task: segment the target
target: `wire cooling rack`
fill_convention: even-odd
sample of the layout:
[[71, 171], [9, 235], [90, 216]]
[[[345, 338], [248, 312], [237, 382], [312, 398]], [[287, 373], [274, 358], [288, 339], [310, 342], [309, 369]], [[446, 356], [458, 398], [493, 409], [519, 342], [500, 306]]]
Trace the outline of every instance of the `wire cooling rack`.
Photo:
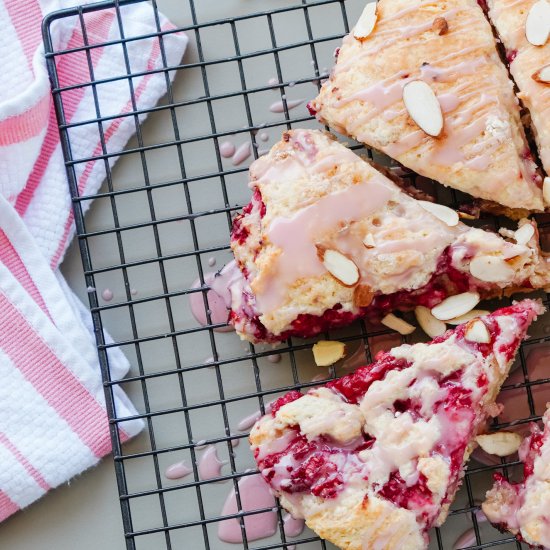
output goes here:
[[[231, 259], [228, 246], [232, 215], [248, 202], [247, 163], [235, 166], [221, 155], [220, 144], [229, 139], [237, 145], [250, 144], [253, 159], [278, 140], [282, 131], [293, 126], [317, 127], [305, 107], [333, 63], [333, 52], [363, 7], [364, 0], [282, 0], [261, 2], [242, 0], [242, 10], [275, 6], [275, 10], [243, 14], [218, 21], [202, 21], [203, 0], [181, 2], [181, 19], [191, 42], [183, 64], [167, 67], [163, 39], [171, 32], [160, 29], [156, 1], [152, 2], [158, 32], [145, 36], [124, 37], [124, 7], [140, 0], [120, 0], [56, 12], [44, 22], [44, 35], [49, 71], [74, 208], [77, 234], [89, 295], [105, 389], [127, 549], [223, 549], [236, 547], [219, 541], [217, 530], [219, 521], [234, 517], [242, 527], [242, 548], [260, 550], [280, 548], [321, 549], [332, 547], [306, 529], [298, 538], [285, 535], [282, 510], [277, 508], [277, 532], [268, 539], [248, 541], [243, 521], [271, 509], [243, 509], [237, 481], [256, 472], [246, 443], [247, 433], [238, 430], [239, 421], [288, 390], [317, 384], [312, 378], [332, 378], [342, 373], [340, 366], [323, 372], [312, 364], [311, 341], [292, 339], [275, 349], [242, 344], [234, 334], [218, 332], [219, 325], [200, 326], [190, 313], [189, 297], [202, 292], [205, 308], [209, 308], [204, 275]], [[89, 63], [96, 47], [119, 47], [126, 55], [129, 42], [157, 39], [165, 66], [158, 70], [133, 74], [129, 63], [127, 73], [99, 81], [93, 77], [75, 86], [93, 89], [97, 118], [67, 123], [64, 113], [64, 91], [57, 77], [56, 64], [62, 57], [83, 51]], [[472, 548], [522, 547], [510, 537], [479, 521], [479, 505], [497, 467], [509, 476], [519, 475], [517, 456], [491, 465], [473, 459], [445, 526], [432, 532], [431, 548], [451, 550], [460, 534], [469, 529], [473, 538], [463, 543]], [[523, 429], [542, 415], [549, 381], [539, 367], [550, 360], [544, 343], [550, 336], [550, 324], [541, 319], [521, 351], [513, 376], [503, 391], [516, 398], [500, 426]], [[167, 95], [159, 105], [144, 112], [135, 108], [124, 115], [103, 115], [97, 89], [116, 80], [126, 80], [133, 94], [134, 79], [156, 72], [166, 76]], [[346, 341], [350, 350], [363, 349], [367, 360], [379, 350], [402, 342], [401, 337], [378, 326], [361, 323], [323, 336]], [[117, 415], [113, 399], [113, 387], [120, 386], [132, 397], [146, 426], [145, 433], [123, 448], [117, 428], [129, 419]], [[106, 163], [107, 179], [99, 195], [81, 196], [75, 184], [75, 166], [89, 160]], [[86, 28], [91, 11], [111, 10], [119, 20], [120, 36], [106, 43], [88, 43]], [[101, 139], [101, 153], [85, 159], [72, 157], [70, 128], [85, 124], [97, 126]], [[78, 18], [85, 41], [79, 49], [55, 51], [50, 34], [51, 27], [64, 18]], [[102, 130], [103, 123], [124, 116], [134, 119], [137, 137], [122, 151], [107, 147]], [[220, 457], [227, 461], [217, 479], [201, 480], [197, 467], [205, 444], [215, 445]], [[118, 345], [133, 363], [131, 371], [125, 380], [111, 380], [108, 351]], [[456, 206], [463, 198], [407, 171], [403, 173], [414, 185], [436, 195], [439, 201]], [[178, 480], [165, 479], [165, 467], [183, 460], [194, 467], [192, 475]], [[233, 487], [239, 511], [222, 517], [222, 503]], [[503, 219], [485, 218], [473, 223], [498, 229]], [[113, 288], [114, 302], [104, 301], [99, 290]], [[106, 342], [101, 328], [109, 327], [115, 342]], [[280, 113], [270, 112], [269, 105], [280, 100]], [[85, 220], [82, 211], [95, 199], [91, 213]], [[119, 156], [120, 160], [112, 171], [107, 160]], [[550, 225], [548, 218], [540, 217], [542, 229]], [[275, 351], [281, 360], [276, 364], [269, 360]], [[384, 160], [371, 151], [362, 150], [371, 158]], [[298, 99], [307, 100], [295, 108], [290, 108]], [[417, 330], [408, 343], [422, 337]]]

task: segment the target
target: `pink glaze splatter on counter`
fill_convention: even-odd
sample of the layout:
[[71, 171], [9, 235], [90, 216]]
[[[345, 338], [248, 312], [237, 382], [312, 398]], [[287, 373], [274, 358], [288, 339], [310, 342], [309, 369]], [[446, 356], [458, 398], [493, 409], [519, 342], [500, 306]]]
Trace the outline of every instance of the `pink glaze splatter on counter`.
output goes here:
[[[267, 484], [260, 475], [255, 475], [241, 478], [238, 483], [240, 496], [243, 512], [270, 508], [267, 512], [244, 517], [244, 526], [248, 542], [269, 537], [275, 534], [277, 526], [277, 516], [273, 509], [277, 504]], [[218, 528], [218, 538], [224, 542], [238, 544], [242, 543], [242, 531], [239, 519], [231, 518], [220, 522]], [[221, 515], [231, 515], [239, 512], [234, 488], [232, 489], [223, 507]]]
[[239, 165], [247, 159], [249, 158], [252, 153], [251, 143], [245, 142], [237, 148], [232, 158], [232, 163], [235, 167]]
[[[240, 431], [246, 431], [250, 429], [256, 422], [258, 420], [262, 417], [262, 413], [259, 410], [244, 418], [238, 423], [237, 428]], [[271, 401], [265, 405], [265, 411], [267, 415], [271, 410], [272, 406], [275, 401]]]
[[104, 301], [108, 302], [112, 300], [114, 296], [113, 291], [107, 288], [102, 291], [102, 297]]
[[232, 142], [226, 141], [220, 144], [220, 153], [222, 157], [226, 158], [230, 158], [235, 154], [235, 150], [236, 150], [235, 146]]
[[165, 477], [169, 479], [174, 480], [183, 478], [192, 473], [193, 470], [184, 461], [180, 461], [182, 462], [175, 463], [167, 467], [165, 471]]
[[264, 142], [267, 142], [269, 139], [269, 135], [267, 133], [263, 132], [259, 135], [259, 139]]
[[[211, 287], [220, 288], [216, 286], [216, 280], [223, 276], [220, 271], [220, 274], [212, 273], [206, 273], [204, 276], [205, 285], [211, 288], [207, 293], [207, 298], [212, 324], [218, 324], [227, 323], [229, 314], [226, 298], [224, 294], [221, 295]], [[202, 292], [195, 292], [189, 295], [189, 299], [191, 311], [197, 322], [203, 326], [208, 324], [205, 306]], [[229, 332], [233, 330], [233, 326], [227, 325], [214, 329], [218, 332]], [[199, 278], [193, 283], [191, 288], [195, 289], [201, 287]]]
[[277, 78], [273, 77], [268, 80], [268, 85], [271, 86], [275, 86], [279, 84], [279, 80]]
[[203, 453], [200, 459], [198, 466], [199, 475], [202, 480], [208, 480], [220, 477], [222, 466], [227, 462], [220, 461], [217, 454], [217, 450], [215, 446], [209, 445]]
[[297, 519], [293, 518], [291, 514], [287, 514], [283, 519], [285, 535], [291, 537], [296, 537], [300, 535], [303, 531], [305, 526], [305, 521], [302, 519]]
[[[273, 103], [269, 108], [270, 111], [274, 113], [283, 113], [285, 109], [283, 101], [282, 100]], [[288, 110], [291, 110], [302, 104], [306, 100], [302, 99], [298, 99], [294, 100], [286, 100], [286, 105]]]
[[133, 287], [130, 291], [130, 293], [133, 297], [134, 296], [138, 294], [138, 290], [134, 288]]
[[280, 354], [274, 354], [267, 356], [267, 360], [271, 363], [273, 363], [275, 364], [280, 362], [282, 357], [281, 356]]

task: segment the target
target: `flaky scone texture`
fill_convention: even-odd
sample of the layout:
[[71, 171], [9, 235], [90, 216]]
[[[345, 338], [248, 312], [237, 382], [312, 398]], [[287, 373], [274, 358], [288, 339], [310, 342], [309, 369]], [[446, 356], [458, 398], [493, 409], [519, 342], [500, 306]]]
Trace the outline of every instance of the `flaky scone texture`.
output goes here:
[[491, 344], [478, 344], [468, 341], [467, 327], [461, 326], [428, 344], [404, 345], [377, 356], [377, 362], [341, 379], [308, 391], [305, 396], [293, 391], [274, 404], [272, 413], [259, 420], [251, 431], [250, 442], [260, 471], [287, 510], [295, 517], [304, 518], [308, 526], [321, 536], [345, 550], [420, 550], [427, 547], [429, 529], [444, 522], [463, 475], [463, 467], [475, 445], [474, 438], [483, 429], [521, 341], [529, 325], [544, 309], [538, 302], [527, 300], [479, 319], [491, 333]]
[[[507, 207], [539, 211], [543, 209], [541, 186], [542, 180], [531, 157], [520, 118], [520, 112], [511, 81], [497, 51], [491, 28], [476, 0], [380, 0], [377, 7], [378, 19], [372, 35], [360, 40], [351, 33], [344, 40], [330, 78], [325, 82], [319, 95], [311, 104], [319, 120], [336, 130], [382, 151], [418, 173], [482, 199], [499, 203]], [[414, 80], [422, 80], [432, 88], [440, 102], [444, 118], [443, 132], [437, 137], [428, 136], [410, 117], [402, 98], [404, 85]], [[441, 29], [435, 20], [444, 20], [445, 30]]]
[[[546, 261], [540, 254], [536, 229], [527, 243], [515, 243], [511, 232], [509, 241], [499, 235], [466, 226], [457, 221], [450, 225], [433, 214], [363, 159], [325, 133], [318, 131], [297, 129], [286, 132], [270, 152], [253, 163], [250, 169], [250, 185], [253, 191], [252, 201], [234, 221], [231, 246], [237, 263], [245, 278], [245, 288], [236, 288], [232, 295], [232, 321], [241, 336], [254, 341], [275, 341], [288, 335], [312, 336], [330, 326], [342, 326], [369, 312], [384, 315], [393, 309], [412, 307], [419, 304], [432, 307], [451, 294], [473, 289], [487, 297], [500, 295], [507, 290], [540, 288], [550, 284], [550, 276]], [[327, 250], [338, 252], [356, 265], [359, 275], [354, 285], [342, 282], [322, 262]], [[505, 264], [506, 276], [492, 282], [476, 278], [472, 262], [489, 258]], [[328, 312], [339, 325], [316, 325], [316, 320]], [[524, 219], [519, 225], [536, 225]]]
[[488, 0], [489, 16], [506, 50], [511, 73], [520, 91], [519, 97], [524, 105], [529, 111], [531, 120], [531, 125], [539, 150], [539, 155], [546, 173], [550, 175], [550, 83], [543, 83], [536, 80], [536, 73], [544, 67], [550, 64], [550, 40], [544, 46], [537, 46], [530, 44], [526, 37], [526, 22], [529, 11], [538, 0], [524, 0], [520, 2], [513, 0]]

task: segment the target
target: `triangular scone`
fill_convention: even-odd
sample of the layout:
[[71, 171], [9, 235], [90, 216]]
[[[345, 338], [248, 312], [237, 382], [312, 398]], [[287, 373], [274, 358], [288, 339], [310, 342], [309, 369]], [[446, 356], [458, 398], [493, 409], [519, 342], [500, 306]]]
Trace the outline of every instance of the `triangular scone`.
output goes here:
[[[379, 319], [394, 309], [406, 310], [421, 305], [432, 308], [448, 296], [470, 291], [484, 297], [495, 296], [521, 289], [541, 288], [550, 285], [548, 265], [538, 246], [538, 234], [534, 222], [523, 220], [520, 233], [508, 232], [508, 240], [495, 233], [468, 227], [458, 221], [458, 215], [448, 208], [415, 200], [405, 193], [393, 182], [358, 156], [323, 132], [310, 130], [292, 130], [266, 155], [254, 162], [250, 169], [253, 200], [234, 221], [231, 246], [238, 266], [246, 280], [235, 278], [231, 288], [231, 321], [241, 337], [254, 341], [279, 341], [291, 336], [309, 337], [329, 329], [350, 324], [355, 319], [368, 315]], [[444, 221], [425, 208], [434, 208]]]
[[520, 540], [534, 547], [550, 548], [550, 408], [543, 417], [544, 431], [534, 424], [531, 429], [531, 435], [526, 438], [519, 449], [519, 455], [524, 464], [524, 480], [520, 483], [509, 483], [501, 474], [496, 474], [496, 482], [494, 486], [487, 494], [487, 500], [483, 503], [482, 508], [487, 517], [498, 529], [511, 531]]
[[[491, 28], [476, 0], [379, 0], [377, 7], [377, 22], [371, 34], [363, 39], [354, 38], [354, 30], [344, 40], [330, 78], [325, 82], [319, 95], [309, 106], [319, 119], [336, 130], [382, 151], [418, 173], [479, 198], [498, 203], [512, 209], [543, 210], [542, 180], [531, 157], [520, 118], [518, 103], [505, 67], [499, 58]], [[424, 84], [437, 96], [435, 108], [441, 108], [444, 126], [437, 138], [427, 134], [416, 122], [423, 118], [430, 103]], [[414, 121], [403, 99], [404, 88], [414, 82], [409, 105], [415, 110]], [[432, 112], [422, 124], [433, 134], [434, 116]]]
[[312, 389], [304, 395], [295, 390], [275, 402], [271, 413], [259, 420], [251, 431], [250, 441], [259, 470], [279, 498], [281, 503], [294, 517], [301, 518], [319, 535], [345, 550], [419, 550], [427, 547], [428, 529], [442, 524], [462, 478], [464, 465], [474, 447], [473, 440], [488, 418], [496, 396], [530, 324], [544, 309], [538, 302], [526, 300], [447, 332], [429, 344], [404, 345], [377, 356], [374, 363], [323, 387]]
[[[547, 174], [550, 174], [550, 39], [543, 45], [532, 45], [527, 38], [526, 23], [530, 12], [536, 4], [540, 4], [540, 0], [524, 0], [520, 2], [509, 0], [487, 0], [490, 18], [506, 49], [511, 73], [520, 91], [519, 96], [525, 107], [529, 109], [533, 132], [538, 145], [540, 158]], [[546, 24], [550, 29], [550, 17], [548, 15]], [[550, 3], [546, 4], [550, 13]], [[535, 11], [534, 17], [538, 17]]]

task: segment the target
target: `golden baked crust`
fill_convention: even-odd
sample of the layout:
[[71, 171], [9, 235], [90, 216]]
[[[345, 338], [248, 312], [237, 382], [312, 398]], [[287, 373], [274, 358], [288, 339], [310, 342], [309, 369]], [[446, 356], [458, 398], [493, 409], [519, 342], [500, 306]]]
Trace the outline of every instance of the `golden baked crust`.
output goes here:
[[[536, 230], [529, 242], [520, 244], [505, 240], [497, 234], [471, 228], [459, 222], [451, 226], [435, 216], [364, 160], [323, 132], [311, 130], [293, 130], [286, 133], [270, 152], [253, 163], [250, 169], [250, 185], [254, 192], [253, 200], [235, 220], [232, 238], [232, 247], [236, 262], [245, 275], [245, 288], [237, 288], [232, 293], [232, 321], [241, 336], [254, 341], [274, 341], [290, 335], [311, 336], [325, 329], [317, 325], [307, 333], [303, 317], [312, 322], [329, 312], [341, 326], [369, 313], [384, 315], [393, 309], [413, 307], [419, 303], [432, 307], [450, 294], [474, 290], [486, 296], [500, 295], [507, 288], [538, 288], [550, 285], [550, 277], [546, 261], [540, 254]], [[344, 284], [330, 273], [318, 256], [327, 250], [336, 250], [355, 263], [361, 275], [355, 284]], [[472, 277], [470, 266], [477, 257], [490, 255], [503, 259], [513, 270], [495, 284]], [[422, 296], [404, 296], [380, 303], [384, 296], [394, 296], [400, 292], [421, 292]], [[455, 276], [452, 283], [445, 275], [451, 267]], [[525, 220], [520, 225], [535, 223]]]
[[474, 438], [484, 428], [497, 394], [529, 325], [545, 309], [537, 302], [527, 300], [478, 319], [491, 334], [491, 344], [475, 344], [468, 339], [466, 326], [461, 326], [428, 344], [403, 345], [378, 356], [376, 362], [326, 386], [309, 390], [304, 396], [295, 390], [275, 402], [271, 413], [259, 420], [251, 431], [250, 441], [259, 470], [279, 498], [281, 503], [294, 517], [301, 518], [319, 535], [345, 550], [420, 550], [427, 547], [428, 530], [443, 523], [463, 475], [463, 467], [475, 445]]
[[534, 135], [538, 145], [540, 158], [547, 174], [550, 174], [550, 83], [540, 83], [532, 76], [543, 67], [550, 64], [550, 41], [543, 46], [535, 46], [529, 43], [526, 37], [525, 26], [529, 11], [537, 0], [523, 0], [519, 2], [512, 0], [488, 0], [489, 16], [506, 50], [511, 73], [520, 91], [519, 96], [523, 104], [529, 111]]
[[[330, 78], [324, 84], [319, 95], [311, 104], [319, 120], [336, 130], [380, 150], [422, 175], [480, 198], [497, 202], [507, 207], [538, 211], [543, 209], [541, 186], [542, 180], [531, 157], [520, 118], [518, 103], [505, 67], [499, 58], [490, 26], [476, 0], [380, 0], [377, 7], [378, 21], [371, 35], [359, 41], [352, 33], [345, 38]], [[443, 132], [437, 138], [426, 134], [410, 117], [402, 99], [404, 85], [415, 80], [425, 81], [436, 94], [444, 114]], [[448, 31], [440, 35], [440, 29], [432, 24], [438, 18], [444, 18], [448, 26]]]

